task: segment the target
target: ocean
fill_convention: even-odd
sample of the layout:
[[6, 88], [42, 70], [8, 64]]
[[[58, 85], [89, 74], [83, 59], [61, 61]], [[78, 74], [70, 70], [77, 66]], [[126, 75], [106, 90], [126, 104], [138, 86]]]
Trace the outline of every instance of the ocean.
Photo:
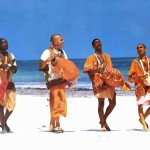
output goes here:
[[[17, 61], [18, 69], [17, 73], [13, 75], [13, 79], [15, 83], [16, 87], [42, 88], [46, 88], [44, 78], [44, 73], [38, 70], [39, 60], [19, 60]], [[83, 73], [83, 66], [86, 59], [71, 59], [77, 66], [79, 68], [80, 72], [78, 82], [75, 87], [75, 88], [92, 89], [91, 81], [89, 79], [87, 74]], [[120, 70], [124, 76], [125, 80], [127, 81], [129, 69], [131, 63], [134, 58], [112, 58], [112, 62], [114, 67]], [[131, 83], [131, 87], [134, 88], [134, 87]], [[117, 87], [117, 90], [121, 89]]]

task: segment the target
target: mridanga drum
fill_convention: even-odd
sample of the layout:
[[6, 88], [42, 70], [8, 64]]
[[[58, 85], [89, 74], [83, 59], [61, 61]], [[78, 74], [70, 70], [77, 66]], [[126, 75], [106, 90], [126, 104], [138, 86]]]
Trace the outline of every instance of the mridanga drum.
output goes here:
[[79, 74], [79, 69], [77, 67], [71, 60], [62, 58], [57, 58], [58, 60], [57, 64], [53, 67], [53, 71], [57, 72], [58, 76], [65, 79], [66, 80], [70, 81], [71, 80], [76, 80], [74, 79], [78, 78]]
[[98, 68], [100, 76], [104, 82], [105, 81], [109, 86], [119, 87], [120, 86], [123, 88], [120, 88], [124, 91], [130, 91], [131, 87], [130, 86], [127, 82], [125, 82], [124, 76], [122, 74], [118, 69], [107, 66], [103, 66], [100, 62], [95, 53], [96, 58], [98, 62]]
[[57, 62], [53, 67], [53, 71], [56, 72], [59, 78], [64, 79], [68, 81], [73, 81], [72, 85], [71, 87], [75, 85], [77, 82], [79, 75], [79, 70], [75, 64], [70, 60], [69, 59], [61, 58], [56, 57], [57, 61]]

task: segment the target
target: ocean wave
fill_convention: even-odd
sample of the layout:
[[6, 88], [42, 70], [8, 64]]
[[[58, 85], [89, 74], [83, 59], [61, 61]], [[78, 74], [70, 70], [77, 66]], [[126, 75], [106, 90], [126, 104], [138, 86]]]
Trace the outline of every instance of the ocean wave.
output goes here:
[[[46, 87], [46, 86], [45, 82], [15, 82], [16, 89], [17, 88], [30, 88], [39, 89], [37, 88], [41, 89], [45, 89]], [[79, 89], [77, 90], [81, 89], [79, 90], [83, 89], [83, 90], [87, 89], [92, 90], [92, 84], [88, 82], [89, 83], [85, 82], [86, 83], [82, 82], [81, 83], [79, 82], [72, 88], [75, 89]], [[129, 83], [129, 84], [131, 87], [132, 92], [134, 89], [134, 84], [133, 83]], [[115, 87], [116, 91], [121, 91], [121, 87]]]

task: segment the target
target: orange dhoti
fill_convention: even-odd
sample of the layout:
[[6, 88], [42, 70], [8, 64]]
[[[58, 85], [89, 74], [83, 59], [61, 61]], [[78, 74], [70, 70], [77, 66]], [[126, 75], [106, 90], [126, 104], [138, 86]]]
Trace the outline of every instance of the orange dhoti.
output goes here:
[[[53, 71], [57, 74], [58, 78], [58, 79], [62, 79], [62, 82], [60, 82], [55, 85], [50, 87], [50, 113], [52, 118], [58, 121], [60, 116], [66, 117], [67, 113], [67, 109], [66, 92], [66, 86], [70, 87], [70, 88], [74, 86], [77, 82], [79, 74], [79, 70], [75, 64], [70, 60], [62, 58], [56, 58], [58, 59], [58, 63], [54, 66], [53, 67]], [[73, 83], [72, 83], [68, 81], [74, 80]]]
[[116, 94], [115, 89], [114, 87], [107, 86], [107, 88], [102, 90], [103, 91], [99, 92], [96, 94], [94, 95], [98, 98], [107, 98], [112, 100], [114, 97], [115, 92]]
[[66, 117], [67, 113], [67, 108], [66, 93], [65, 94], [66, 87], [66, 83], [62, 83], [64, 84], [54, 86], [51, 88], [50, 89], [50, 113], [52, 118], [55, 119], [59, 119], [60, 116], [62, 116]]

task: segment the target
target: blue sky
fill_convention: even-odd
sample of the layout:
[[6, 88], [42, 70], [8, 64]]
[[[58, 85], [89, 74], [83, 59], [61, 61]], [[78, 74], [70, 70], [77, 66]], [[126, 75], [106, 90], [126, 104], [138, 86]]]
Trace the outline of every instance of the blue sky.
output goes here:
[[0, 37], [3, 37], [7, 39], [9, 43], [9, 47], [8, 51], [11, 51], [15, 56], [17, 60], [36, 60], [40, 59], [41, 53], [51, 44], [49, 41], [50, 36], [55, 33], [59, 33], [63, 36], [65, 41], [63, 49], [65, 50], [67, 54], [70, 59], [77, 58], [85, 58], [94, 52], [91, 43], [94, 38], [100, 38], [103, 44], [103, 50], [111, 55], [111, 57], [137, 57], [136, 48], [137, 43], [144, 43], [147, 47], [147, 55], [150, 56], [150, 19], [149, 21], [150, 13], [150, 0], [81, 0], [10, 0], [1, 0], [0, 19]]

